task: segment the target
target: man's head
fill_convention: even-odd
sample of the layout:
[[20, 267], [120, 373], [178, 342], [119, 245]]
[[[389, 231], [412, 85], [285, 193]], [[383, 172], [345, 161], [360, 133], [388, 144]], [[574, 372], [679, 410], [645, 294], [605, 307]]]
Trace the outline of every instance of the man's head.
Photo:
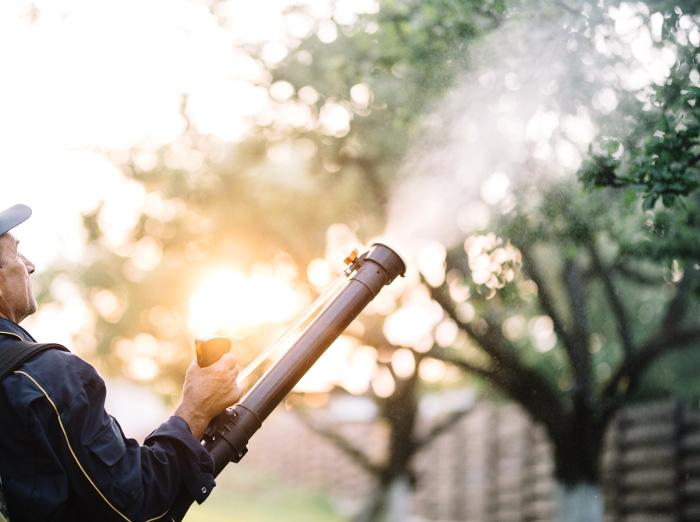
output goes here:
[[24, 221], [31, 215], [31, 209], [23, 205], [16, 205], [0, 213], [0, 316], [17, 323], [36, 311], [36, 301], [32, 293], [29, 277], [34, 271], [34, 265], [21, 254], [18, 249], [19, 242], [9, 231]]

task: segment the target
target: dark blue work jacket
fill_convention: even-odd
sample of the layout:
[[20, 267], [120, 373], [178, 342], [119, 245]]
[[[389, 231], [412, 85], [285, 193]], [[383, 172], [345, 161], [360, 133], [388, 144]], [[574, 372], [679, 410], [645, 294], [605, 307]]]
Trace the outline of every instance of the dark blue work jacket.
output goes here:
[[[171, 417], [147, 437], [143, 445], [125, 437], [118, 423], [104, 409], [105, 383], [92, 366], [70, 352], [53, 349], [39, 353], [0, 381], [0, 474], [11, 522], [72, 521], [147, 521], [164, 520], [169, 507], [181, 487], [200, 503], [204, 500], [214, 486], [212, 457], [193, 436], [184, 420], [176, 416]], [[0, 350], [9, 350], [17, 339], [35, 342], [31, 335], [16, 323], [0, 318]]]

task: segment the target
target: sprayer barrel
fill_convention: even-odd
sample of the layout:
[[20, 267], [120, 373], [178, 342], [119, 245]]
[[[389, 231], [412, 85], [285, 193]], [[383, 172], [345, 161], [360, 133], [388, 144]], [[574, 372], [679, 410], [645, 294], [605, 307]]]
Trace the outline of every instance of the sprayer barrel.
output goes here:
[[[255, 430], [252, 418], [257, 419], [258, 427], [269, 415], [330, 345], [359, 314], [384, 286], [389, 284], [399, 275], [403, 275], [405, 266], [399, 255], [383, 244], [375, 244], [359, 259], [359, 268], [338, 295], [307, 328], [287, 352], [271, 367], [233, 410], [237, 416], [232, 425], [245, 421], [245, 429], [231, 429], [209, 444], [207, 448], [217, 459], [226, 459], [223, 463], [215, 460], [215, 469], [220, 470], [231, 460], [238, 461], [245, 452], [245, 445]], [[222, 451], [222, 447], [228, 447], [228, 451]]]
[[[376, 243], [356, 261], [357, 270], [334, 300], [327, 306], [299, 337], [289, 350], [269, 369], [252, 389], [246, 394], [241, 402], [230, 409], [217, 421], [216, 436], [204, 445], [214, 458], [215, 476], [231, 461], [238, 462], [247, 450], [246, 446], [250, 438], [274, 409], [285, 397], [321, 355], [379, 292], [386, 285], [405, 272], [405, 266], [399, 255], [387, 246]], [[190, 505], [179, 498], [171, 512], [171, 516], [177, 520], [182, 518]]]
[[342, 292], [319, 316], [301, 336], [293, 346], [258, 382], [243, 399], [240, 404], [256, 415], [262, 422], [286, 396], [332, 342], [336, 339], [371, 300], [374, 296], [366, 285], [354, 278], [352, 278]]

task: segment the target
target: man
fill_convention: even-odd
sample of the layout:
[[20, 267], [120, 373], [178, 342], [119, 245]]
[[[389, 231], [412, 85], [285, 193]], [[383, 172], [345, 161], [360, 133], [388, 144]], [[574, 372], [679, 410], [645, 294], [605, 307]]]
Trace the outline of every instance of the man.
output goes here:
[[[154, 521], [165, 517], [173, 500], [181, 489], [201, 503], [214, 487], [212, 458], [200, 443], [205, 427], [214, 416], [238, 400], [240, 393], [235, 383], [238, 367], [234, 357], [228, 353], [212, 366], [201, 368], [193, 362], [187, 371], [180, 404], [172, 416], [151, 433], [142, 446], [132, 439], [126, 439], [119, 425], [104, 409], [105, 384], [93, 367], [61, 346], [54, 345], [30, 358], [5, 376], [0, 383], [0, 476], [10, 522], [22, 522], [93, 520]], [[26, 346], [36, 346], [36, 341], [19, 323], [37, 309], [30, 285], [30, 277], [36, 267], [18, 251], [18, 241], [9, 231], [30, 217], [32, 211], [22, 204], [0, 212], [0, 353]]]

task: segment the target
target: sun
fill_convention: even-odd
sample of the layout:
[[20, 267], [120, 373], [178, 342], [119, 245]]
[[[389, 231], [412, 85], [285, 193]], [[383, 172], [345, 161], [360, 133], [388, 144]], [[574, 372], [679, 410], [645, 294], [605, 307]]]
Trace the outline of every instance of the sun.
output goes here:
[[202, 336], [219, 333], [239, 339], [251, 335], [265, 325], [289, 322], [304, 304], [303, 296], [287, 281], [277, 276], [270, 270], [260, 270], [248, 275], [227, 267], [220, 267], [207, 270], [200, 279], [193, 292], [189, 301], [189, 327], [196, 336]]

